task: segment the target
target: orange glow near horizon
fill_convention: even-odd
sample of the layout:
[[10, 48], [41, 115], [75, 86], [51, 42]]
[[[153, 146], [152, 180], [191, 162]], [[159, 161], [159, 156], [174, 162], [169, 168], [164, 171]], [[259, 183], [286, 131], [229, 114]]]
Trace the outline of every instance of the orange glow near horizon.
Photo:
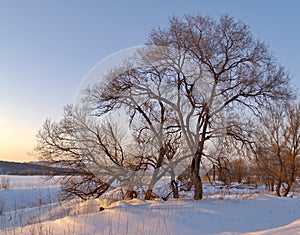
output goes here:
[[19, 125], [19, 123], [14, 123], [10, 121], [1, 120], [0, 125], [0, 160], [9, 161], [27, 162], [29, 161], [38, 160], [34, 157], [27, 154], [32, 151], [35, 144], [35, 137], [36, 131], [31, 127], [27, 125]]

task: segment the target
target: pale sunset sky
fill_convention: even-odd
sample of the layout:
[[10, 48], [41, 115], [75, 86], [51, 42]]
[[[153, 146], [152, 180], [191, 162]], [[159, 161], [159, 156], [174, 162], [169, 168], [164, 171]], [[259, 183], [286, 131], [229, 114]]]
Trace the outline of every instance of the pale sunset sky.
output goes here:
[[84, 77], [92, 67], [105, 57], [120, 50], [143, 44], [152, 28], [167, 25], [170, 16], [199, 13], [216, 17], [223, 14], [228, 14], [246, 23], [255, 37], [267, 43], [280, 63], [288, 69], [293, 77], [292, 83], [295, 88], [300, 88], [300, 0], [294, 0], [190, 0], [186, 1], [172, 0], [124, 0], [79, 0], [0, 0], [0, 160], [17, 161], [28, 161], [37, 160], [28, 154], [35, 146], [35, 136], [46, 118], [58, 120], [62, 117], [63, 107], [67, 104], [73, 103], [78, 89]]

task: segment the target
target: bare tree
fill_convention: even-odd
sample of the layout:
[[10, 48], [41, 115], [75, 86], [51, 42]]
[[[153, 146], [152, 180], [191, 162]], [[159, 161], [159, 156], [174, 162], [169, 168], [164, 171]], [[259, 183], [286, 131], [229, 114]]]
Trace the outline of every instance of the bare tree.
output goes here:
[[91, 88], [86, 90], [86, 100], [99, 116], [102, 116], [119, 109], [124, 109], [123, 111], [127, 113], [128, 117], [127, 124], [125, 121], [124, 125], [128, 125], [132, 138], [134, 151], [133, 155], [140, 160], [140, 166], [152, 170], [151, 178], [149, 182], [144, 182], [147, 187], [144, 199], [149, 200], [153, 195], [153, 189], [155, 185], [161, 178], [167, 174], [171, 175], [171, 180], [170, 185], [175, 198], [179, 197], [175, 171], [176, 163], [175, 157], [178, 153], [180, 143], [181, 133], [175, 113], [171, 108], [159, 99], [151, 99], [146, 92], [131, 84], [141, 85], [160, 94], [168, 92], [163, 83], [164, 76], [169, 71], [163, 68], [152, 72], [150, 76], [142, 70], [136, 69], [131, 69], [134, 65], [128, 66], [127, 63], [125, 68], [118, 68], [107, 75], [104, 85], [100, 83]]
[[259, 139], [258, 140], [258, 147], [257, 152], [258, 156], [257, 160], [261, 170], [261, 174], [267, 178], [267, 182], [271, 185], [270, 188], [272, 190], [275, 183], [276, 188], [276, 194], [279, 196], [287, 196], [291, 189], [296, 178], [297, 170], [299, 169], [300, 143], [300, 118], [299, 105], [293, 105], [289, 104], [284, 107], [272, 107], [262, 120], [262, 127]]
[[37, 136], [37, 145], [35, 148], [36, 155], [42, 160], [68, 170], [68, 174], [65, 173], [61, 183], [66, 197], [71, 197], [78, 196], [83, 199], [91, 197], [99, 197], [108, 190], [112, 183], [117, 180], [125, 180], [126, 174], [123, 174], [123, 168], [135, 168], [134, 162], [127, 152], [123, 149], [122, 136], [118, 132], [118, 128], [110, 122], [96, 122], [87, 110], [75, 110], [70, 106], [66, 106], [63, 119], [57, 122], [46, 120], [43, 127], [39, 132]]
[[[138, 57], [138, 64], [128, 60], [121, 66], [108, 73], [103, 82], [87, 90], [86, 103], [94, 115], [103, 116], [116, 111], [125, 112], [128, 116], [125, 121], [136, 139], [132, 139], [143, 151], [139, 154], [128, 154], [128, 149], [123, 147], [112, 128], [102, 136], [102, 127], [85, 117], [77, 119], [75, 123], [68, 124], [69, 119], [63, 119], [64, 133], [47, 131], [40, 133], [41, 146], [36, 149], [44, 156], [57, 157], [62, 153], [68, 158], [96, 164], [102, 173], [107, 174], [106, 182], [122, 179], [123, 171], [110, 173], [114, 167], [107, 167], [97, 156], [101, 155], [108, 159], [109, 166], [115, 166], [119, 169], [130, 167], [135, 170], [146, 170], [148, 166], [154, 169], [145, 197], [148, 199], [156, 182], [169, 170], [174, 187], [176, 172], [173, 167], [183, 162], [190, 168], [194, 189], [194, 200], [201, 199], [203, 195], [201, 175], [205, 172], [204, 166], [205, 160], [215, 161], [217, 153], [212, 149], [224, 138], [229, 138], [242, 143], [249, 143], [249, 119], [260, 114], [262, 109], [274, 101], [287, 100], [293, 96], [289, 86], [289, 76], [276, 61], [265, 44], [253, 38], [246, 25], [228, 16], [223, 16], [218, 20], [198, 15], [194, 16], [173, 17], [166, 28], [158, 28], [152, 31], [148, 40], [149, 49], [141, 51], [134, 60]], [[81, 148], [77, 149], [79, 143], [73, 144], [80, 141]], [[53, 146], [57, 153], [52, 151]]]
[[[154, 49], [142, 54], [142, 61], [136, 69], [127, 70], [121, 77], [113, 73], [114, 79], [107, 82], [109, 87], [119, 83], [115, 93], [117, 98], [124, 98], [124, 93], [132, 97], [143, 94], [148, 100], [157, 101], [164, 104], [176, 114], [174, 125], [179, 127], [182, 133], [184, 146], [189, 150], [187, 155], [191, 157], [191, 170], [194, 188], [194, 199], [202, 199], [201, 162], [210, 156], [208, 149], [214, 140], [226, 134], [243, 142], [243, 136], [236, 132], [231, 132], [233, 123], [242, 124], [235, 121], [237, 115], [244, 116], [245, 125], [252, 113], [258, 115], [263, 107], [275, 100], [288, 100], [292, 94], [289, 87], [289, 77], [283, 68], [276, 61], [265, 44], [253, 38], [247, 26], [229, 16], [223, 16], [217, 21], [210, 18], [197, 15], [180, 18], [172, 17], [168, 27], [155, 29], [151, 34], [148, 41], [149, 46], [155, 45]], [[149, 82], [159, 83], [159, 88], [164, 87], [164, 93], [159, 89], [153, 89]], [[124, 103], [112, 98], [111, 103], [115, 108]], [[99, 97], [110, 98], [104, 89]], [[223, 120], [228, 120], [229, 125]]]
[[235, 160], [231, 162], [231, 167], [230, 165], [231, 171], [231, 179], [233, 182], [244, 183], [249, 175], [248, 169], [247, 165], [250, 165], [246, 163], [245, 160], [241, 159], [235, 159]]
[[287, 167], [287, 186], [283, 192], [283, 196], [287, 196], [291, 189], [295, 181], [300, 168], [300, 103], [296, 104], [294, 104], [288, 105], [286, 110], [287, 114], [287, 131], [285, 134], [286, 138], [288, 138], [287, 145], [287, 163], [286, 161]]
[[[278, 65], [273, 57], [264, 44], [253, 38], [246, 25], [228, 16], [222, 16], [218, 22], [208, 17], [196, 16], [187, 16], [182, 19], [178, 18], [171, 19], [169, 28], [154, 30], [150, 37], [149, 43], [159, 46], [166, 46], [174, 48], [181, 53], [180, 66], [176, 67], [177, 76], [175, 80], [178, 86], [178, 94], [183, 92], [188, 101], [184, 103], [188, 112], [183, 113], [181, 107], [183, 103], [179, 95], [176, 102], [165, 101], [177, 112], [184, 136], [191, 145], [194, 154], [191, 168], [195, 190], [194, 199], [202, 199], [201, 179], [199, 173], [201, 159], [206, 156], [205, 145], [209, 140], [223, 132], [226, 126], [220, 127], [219, 116], [228, 115], [235, 112], [239, 113], [244, 109], [258, 114], [260, 107], [264, 106], [272, 100], [289, 98], [291, 93], [288, 86], [289, 78], [282, 67]], [[183, 68], [182, 64], [194, 62], [193, 73], [187, 73]], [[193, 123], [192, 118], [196, 119]]]

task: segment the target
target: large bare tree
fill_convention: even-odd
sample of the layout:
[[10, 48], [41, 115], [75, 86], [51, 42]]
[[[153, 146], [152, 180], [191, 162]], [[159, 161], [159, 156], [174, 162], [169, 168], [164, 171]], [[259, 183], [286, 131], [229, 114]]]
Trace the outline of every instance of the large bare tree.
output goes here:
[[[284, 68], [280, 66], [266, 45], [253, 37], [246, 25], [226, 15], [217, 20], [199, 15], [192, 16], [172, 17], [167, 27], [154, 29], [149, 36], [147, 43], [148, 48], [140, 51], [136, 56], [108, 73], [100, 83], [86, 90], [85, 103], [88, 113], [76, 115], [72, 114], [72, 118], [64, 118], [57, 126], [50, 123], [46, 124], [38, 136], [39, 144], [36, 150], [46, 159], [69, 159], [98, 167], [108, 185], [115, 180], [126, 180], [126, 169], [130, 168], [134, 171], [144, 171], [152, 167], [152, 179], [148, 182], [145, 199], [149, 199], [156, 183], [167, 172], [171, 174], [172, 186], [176, 195], [176, 166], [183, 162], [190, 170], [194, 188], [194, 199], [201, 199], [203, 195], [201, 175], [207, 170], [204, 166], [206, 160], [213, 162], [217, 160], [219, 150], [215, 151], [213, 147], [231, 138], [242, 143], [251, 143], [249, 121], [254, 115], [259, 116], [263, 108], [269, 106], [273, 101], [279, 102], [288, 100], [293, 96], [288, 83], [290, 79]], [[109, 125], [101, 125], [93, 120], [98, 116], [102, 118], [116, 111], [123, 113], [122, 124], [130, 129], [131, 135], [127, 140], [132, 142], [136, 151], [130, 151], [116, 134], [116, 129]], [[113, 171], [117, 167], [117, 172]]]
[[[191, 157], [191, 170], [194, 188], [194, 199], [202, 199], [201, 163], [211, 155], [208, 149], [214, 140], [225, 135], [243, 141], [243, 136], [239, 133], [230, 131], [235, 129], [232, 125], [241, 126], [245, 125], [252, 114], [258, 115], [263, 108], [275, 100], [287, 100], [292, 96], [289, 86], [289, 76], [285, 71], [283, 67], [279, 65], [266, 45], [253, 37], [246, 25], [228, 16], [222, 16], [218, 21], [209, 17], [197, 16], [172, 17], [167, 27], [153, 30], [148, 40], [149, 50], [141, 53], [139, 66], [133, 69], [129, 69], [120, 76], [113, 72], [108, 78], [115, 77], [107, 82], [107, 86], [112, 86], [118, 82], [118, 88], [114, 91], [116, 95], [110, 102], [115, 108], [124, 103], [124, 95], [132, 97], [142, 95], [150, 101], [156, 101], [163, 104], [170, 109], [176, 116], [173, 126], [179, 127], [182, 134], [182, 142], [188, 151], [187, 155]], [[108, 102], [109, 96], [105, 89], [100, 92], [99, 108], [103, 108], [103, 96]], [[159, 89], [153, 89], [152, 83], [159, 84]], [[134, 104], [132, 108], [137, 109], [142, 106]]]

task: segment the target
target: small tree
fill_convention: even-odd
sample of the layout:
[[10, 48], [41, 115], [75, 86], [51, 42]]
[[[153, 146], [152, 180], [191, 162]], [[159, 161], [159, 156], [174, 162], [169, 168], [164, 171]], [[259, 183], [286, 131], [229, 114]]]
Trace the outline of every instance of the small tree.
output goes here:
[[271, 187], [269, 187], [272, 191], [274, 183], [276, 187], [276, 195], [281, 196], [287, 196], [291, 189], [294, 182], [295, 182], [297, 171], [299, 167], [300, 145], [300, 117], [299, 104], [297, 105], [285, 105], [285, 107], [272, 107], [265, 115], [262, 121], [262, 126], [260, 135], [258, 140], [257, 159], [261, 169], [261, 173]]
[[232, 181], [234, 181], [240, 183], [244, 182], [247, 178], [248, 175], [249, 177], [249, 171], [248, 173], [247, 165], [243, 159], [237, 159], [231, 162], [231, 177]]
[[118, 128], [110, 122], [96, 122], [87, 110], [75, 110], [70, 106], [66, 106], [63, 119], [57, 123], [46, 119], [43, 127], [37, 135], [38, 143], [35, 149], [35, 152], [41, 160], [56, 164], [69, 170], [68, 174], [63, 177], [62, 186], [66, 197], [78, 196], [83, 199], [91, 197], [100, 197], [111, 185], [115, 180], [124, 181], [126, 176], [122, 171], [122, 169], [135, 167], [134, 163], [123, 148], [122, 137], [118, 132]]
[[291, 189], [295, 181], [297, 176], [297, 171], [299, 174], [300, 166], [300, 103], [296, 104], [294, 104], [288, 105], [286, 110], [287, 116], [287, 133], [285, 133], [286, 138], [288, 139], [287, 144], [287, 158], [286, 162], [287, 166], [286, 172], [287, 176], [286, 182], [288, 186], [284, 189], [283, 196], [287, 196]]

